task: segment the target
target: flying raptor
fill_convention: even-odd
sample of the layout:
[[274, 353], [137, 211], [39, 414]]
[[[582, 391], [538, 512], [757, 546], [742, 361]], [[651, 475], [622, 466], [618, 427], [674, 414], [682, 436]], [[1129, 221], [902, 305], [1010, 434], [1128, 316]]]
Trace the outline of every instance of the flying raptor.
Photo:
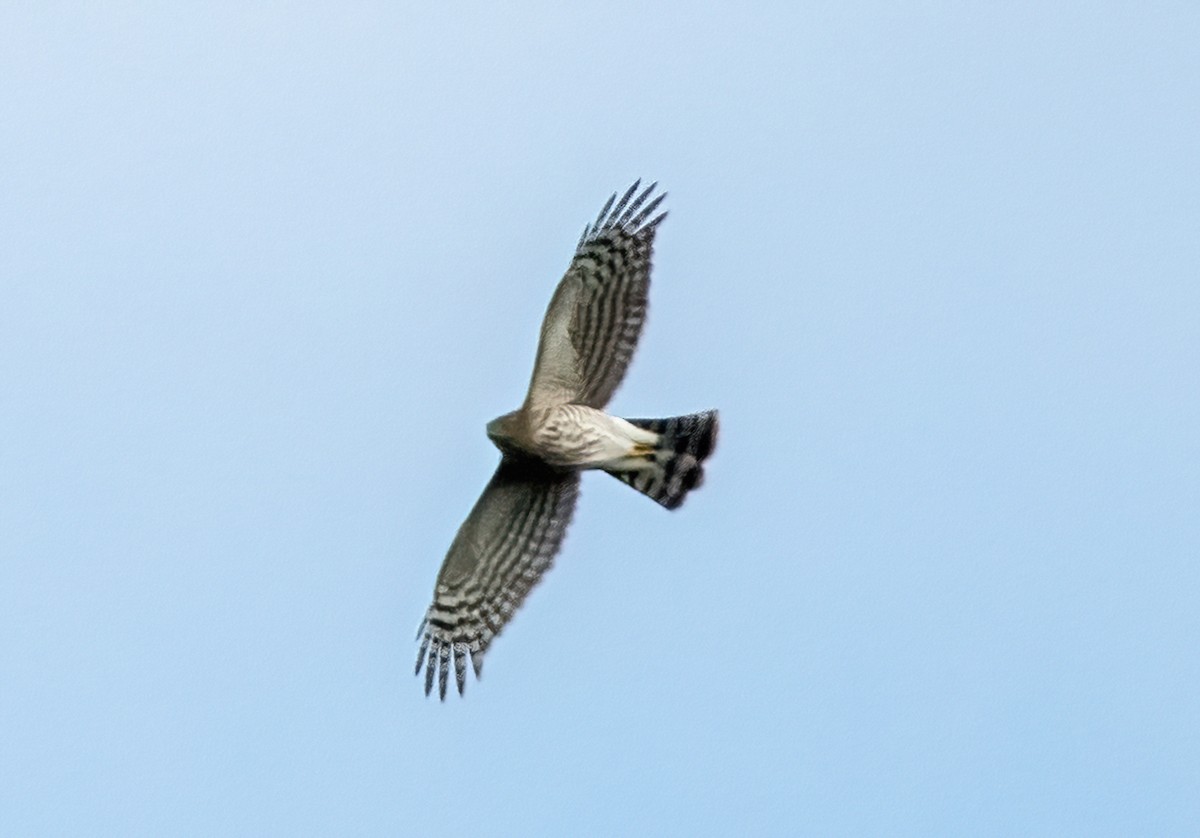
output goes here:
[[702, 481], [704, 460], [713, 452], [718, 426], [716, 410], [662, 419], [622, 419], [603, 410], [623, 378], [637, 344], [646, 315], [654, 235], [667, 212], [656, 213], [666, 194], [654, 195], [655, 183], [640, 191], [638, 181], [619, 198], [611, 195], [594, 222], [585, 228], [568, 269], [556, 289], [544, 318], [530, 387], [522, 406], [487, 423], [487, 434], [502, 454], [500, 465], [454, 538], [438, 575], [432, 603], [418, 632], [420, 643], [415, 672], [425, 669], [425, 694], [431, 693], [436, 673], [440, 697], [444, 700], [452, 663], [459, 694], [465, 689], [467, 658], [479, 678], [484, 653], [552, 563], [574, 511], [582, 469], [601, 469], [672, 510]]

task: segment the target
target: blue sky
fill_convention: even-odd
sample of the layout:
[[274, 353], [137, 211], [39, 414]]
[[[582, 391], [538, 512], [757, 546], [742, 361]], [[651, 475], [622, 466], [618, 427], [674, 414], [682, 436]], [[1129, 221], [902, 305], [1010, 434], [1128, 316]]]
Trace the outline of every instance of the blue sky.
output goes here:
[[[0, 832], [7, 835], [1184, 835], [1200, 830], [1200, 56], [1200, 10], [1193, 3], [927, 4], [531, 4], [507, 10], [472, 4], [114, 6], [6, 4], [0, 11], [0, 792]], [[446, 547], [496, 464], [483, 424], [522, 399], [541, 315], [582, 228], [607, 196], [638, 177], [661, 181], [672, 213], [659, 232], [649, 326], [613, 411], [640, 417], [720, 407], [723, 435], [703, 489], [672, 515], [604, 475], [589, 475], [562, 556], [501, 639], [464, 700], [426, 701], [413, 674], [414, 637]]]

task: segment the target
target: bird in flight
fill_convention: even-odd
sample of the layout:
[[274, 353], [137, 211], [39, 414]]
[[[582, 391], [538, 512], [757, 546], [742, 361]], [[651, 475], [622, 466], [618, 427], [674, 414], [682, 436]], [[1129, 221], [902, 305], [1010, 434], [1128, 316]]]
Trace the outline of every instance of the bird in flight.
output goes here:
[[451, 664], [460, 695], [464, 692], [468, 656], [478, 679], [485, 652], [553, 562], [574, 511], [582, 469], [600, 469], [672, 510], [702, 481], [704, 460], [713, 452], [718, 426], [716, 410], [662, 419], [622, 419], [603, 412], [623, 378], [637, 344], [646, 315], [654, 235], [667, 212], [656, 213], [666, 194], [654, 195], [656, 183], [641, 190], [639, 180], [620, 197], [610, 197], [594, 222], [585, 228], [568, 269], [554, 292], [544, 319], [530, 386], [522, 407], [488, 422], [486, 433], [502, 454], [499, 466], [453, 540], [436, 581], [433, 600], [418, 631], [420, 643], [415, 672], [425, 669], [424, 690], [429, 696], [436, 676], [440, 698], [445, 699]]

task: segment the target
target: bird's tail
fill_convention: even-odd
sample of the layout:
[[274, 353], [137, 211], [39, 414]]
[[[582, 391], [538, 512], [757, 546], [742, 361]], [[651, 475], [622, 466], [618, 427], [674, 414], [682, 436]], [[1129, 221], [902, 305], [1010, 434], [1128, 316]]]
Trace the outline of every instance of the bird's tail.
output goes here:
[[669, 509], [678, 508], [691, 490], [700, 486], [703, 480], [703, 463], [714, 449], [718, 430], [718, 413], [714, 410], [663, 419], [626, 419], [634, 426], [657, 434], [657, 440], [632, 468], [607, 471], [612, 475]]

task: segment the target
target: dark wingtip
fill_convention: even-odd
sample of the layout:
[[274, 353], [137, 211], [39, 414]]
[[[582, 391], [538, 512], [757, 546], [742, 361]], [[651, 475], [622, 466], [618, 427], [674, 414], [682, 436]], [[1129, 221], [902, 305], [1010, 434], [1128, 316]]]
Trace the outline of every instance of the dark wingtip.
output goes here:
[[658, 185], [656, 180], [643, 188], [641, 177], [622, 193], [613, 193], [607, 200], [593, 223], [586, 226], [578, 244], [577, 248], [596, 236], [611, 230], [621, 230], [626, 232], [652, 236], [657, 226], [667, 217], [668, 213], [664, 211], [651, 218], [667, 196], [666, 191], [651, 198]]
[[719, 428], [718, 410], [707, 411], [708, 423], [706, 430], [700, 441], [696, 454], [697, 458], [703, 461], [710, 456], [716, 446]]
[[429, 643], [428, 637], [426, 637], [419, 648], [418, 654], [414, 671], [414, 676], [419, 674], [424, 663]]
[[464, 695], [466, 676], [466, 665], [467, 647], [465, 643], [456, 643], [453, 648], [455, 672], [455, 679], [458, 692], [460, 696]]
[[426, 697], [430, 696], [433, 685], [435, 659], [436, 654], [426, 660], [425, 664], [426, 670], [425, 674], [424, 693]]
[[438, 677], [439, 697], [441, 701], [445, 700], [447, 690], [450, 660], [452, 653], [450, 648], [444, 646], [439, 649], [438, 664]]
[[[622, 219], [626, 212], [626, 208], [641, 182], [639, 177], [621, 197], [607, 218], [606, 225], [613, 224], [620, 226]], [[636, 207], [636, 203], [632, 206]]]
[[645, 229], [653, 229], [661, 220], [666, 215], [665, 211], [655, 219], [653, 225], [645, 225], [644, 223], [649, 216], [660, 206], [667, 196], [664, 192], [653, 199], [650, 203], [643, 207], [631, 218], [626, 222], [630, 227]]

